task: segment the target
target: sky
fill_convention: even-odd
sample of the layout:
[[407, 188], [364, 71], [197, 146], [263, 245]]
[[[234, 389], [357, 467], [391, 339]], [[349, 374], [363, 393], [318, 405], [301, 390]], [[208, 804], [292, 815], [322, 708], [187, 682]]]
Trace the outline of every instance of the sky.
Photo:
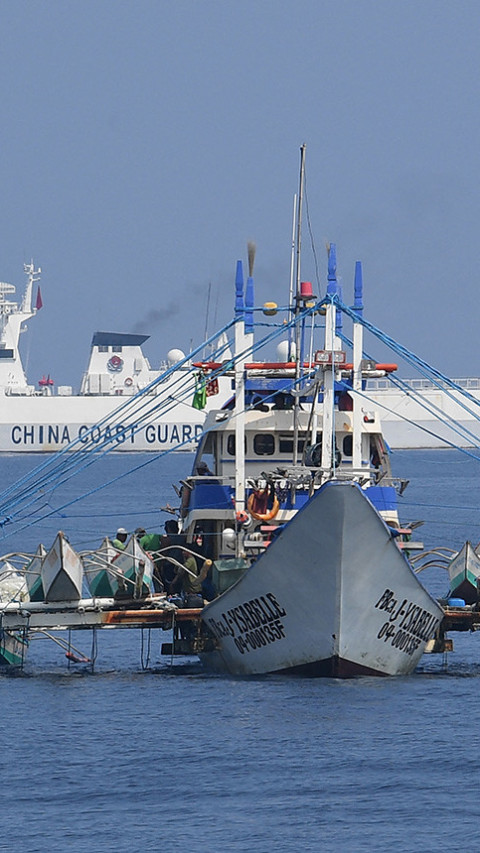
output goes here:
[[1, 158], [0, 279], [16, 285], [19, 297], [24, 287], [23, 263], [32, 259], [42, 268], [42, 307], [21, 340], [30, 383], [49, 373], [58, 384], [80, 385], [94, 331], [142, 332], [151, 336], [144, 349], [155, 368], [171, 347], [193, 347], [231, 318], [236, 259], [246, 259], [248, 240], [256, 241], [256, 302], [286, 302], [289, 287], [293, 198], [297, 191], [301, 144], [306, 144], [306, 194], [311, 234], [304, 221], [301, 279], [313, 280], [316, 292], [325, 290], [327, 242], [335, 242], [345, 301], [351, 303], [355, 260], [363, 261], [366, 318], [445, 373], [457, 377], [480, 374], [477, 345], [479, 289], [479, 63], [480, 3], [466, 0], [168, 0], [4, 0], [0, 5]]

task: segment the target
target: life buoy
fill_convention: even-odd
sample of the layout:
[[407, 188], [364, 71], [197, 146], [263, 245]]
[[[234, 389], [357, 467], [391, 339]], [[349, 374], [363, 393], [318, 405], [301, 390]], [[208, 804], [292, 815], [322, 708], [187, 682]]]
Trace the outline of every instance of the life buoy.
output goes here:
[[125, 386], [127, 387], [131, 387], [133, 384], [133, 380], [131, 377], [127, 377], [124, 382]]
[[247, 503], [247, 507], [250, 514], [254, 519], [264, 521], [269, 521], [276, 517], [279, 510], [279, 503], [278, 498], [274, 495], [272, 508], [268, 511], [264, 513], [256, 512], [253, 508], [258, 499], [258, 495], [256, 492], [252, 492], [249, 497]]

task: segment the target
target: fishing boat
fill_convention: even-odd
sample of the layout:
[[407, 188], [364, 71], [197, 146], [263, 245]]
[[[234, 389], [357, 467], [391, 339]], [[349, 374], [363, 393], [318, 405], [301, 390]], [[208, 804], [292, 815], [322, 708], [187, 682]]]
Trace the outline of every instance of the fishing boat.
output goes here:
[[[26, 330], [28, 322], [43, 306], [39, 282], [41, 271], [32, 263], [23, 266], [28, 280], [21, 303], [14, 301], [16, 286], [0, 281], [0, 398], [2, 402], [0, 417], [0, 453], [36, 452], [51, 453], [64, 449], [102, 449], [110, 443], [115, 451], [159, 452], [168, 449], [191, 449], [201, 433], [206, 412], [215, 405], [222, 405], [231, 395], [231, 386], [220, 377], [207, 385], [205, 406], [201, 408], [192, 407], [197, 382], [202, 380], [192, 372], [190, 360], [180, 349], [170, 349], [164, 363], [156, 370], [152, 369], [142, 349], [149, 335], [99, 331], [93, 335], [88, 364], [77, 393], [69, 384], [57, 386], [50, 375], [40, 377], [36, 386], [28, 382], [20, 352], [20, 332]], [[225, 349], [223, 357], [228, 358], [229, 354]], [[37, 287], [35, 303], [33, 291]]]
[[[443, 610], [421, 584], [407, 558], [413, 528], [399, 524], [397, 497], [407, 484], [392, 477], [389, 455], [377, 411], [366, 409], [356, 391], [361, 390], [368, 375], [380, 367], [362, 358], [362, 265], [356, 266], [354, 310], [344, 307], [336, 274], [336, 248], [332, 243], [328, 251], [328, 284], [325, 298], [317, 299], [309, 282], [301, 282], [298, 270], [292, 322], [298, 359], [281, 363], [255, 362], [252, 315], [253, 262], [249, 257], [249, 276], [245, 290], [242, 263], [237, 263], [234, 383], [235, 405], [208, 415], [191, 474], [183, 481], [180, 512], [187, 543], [191, 546], [200, 531], [206, 543], [204, 555], [213, 560], [213, 583], [218, 595], [202, 609], [203, 632], [195, 639], [195, 648], [207, 667], [241, 676], [283, 672], [338, 677], [365, 675], [405, 675], [412, 672], [442, 620]], [[353, 322], [353, 362], [348, 364], [339, 313], [347, 311]], [[325, 316], [323, 348], [314, 348], [315, 318]]]
[[473, 604], [478, 602], [479, 591], [478, 586], [480, 578], [480, 557], [471, 543], [467, 541], [458, 553], [453, 557], [448, 565], [448, 570], [450, 581], [450, 590], [448, 594], [450, 598], [455, 597], [467, 604]]

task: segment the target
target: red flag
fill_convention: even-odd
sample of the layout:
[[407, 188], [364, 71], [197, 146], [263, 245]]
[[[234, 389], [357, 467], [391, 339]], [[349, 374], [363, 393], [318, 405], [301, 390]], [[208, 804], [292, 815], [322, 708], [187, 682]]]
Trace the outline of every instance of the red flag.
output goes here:
[[43, 304], [41, 295], [40, 286], [38, 286], [36, 301], [36, 305], [35, 306], [38, 311], [42, 308]]

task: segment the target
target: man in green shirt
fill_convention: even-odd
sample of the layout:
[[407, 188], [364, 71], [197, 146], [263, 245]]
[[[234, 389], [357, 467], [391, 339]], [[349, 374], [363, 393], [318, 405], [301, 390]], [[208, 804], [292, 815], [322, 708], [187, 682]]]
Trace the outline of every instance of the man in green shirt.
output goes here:
[[183, 569], [178, 569], [175, 581], [175, 585], [178, 589], [181, 583], [181, 589], [186, 596], [193, 595], [202, 595], [202, 583], [206, 576], [212, 564], [212, 560], [206, 559], [199, 572], [197, 561], [194, 556], [187, 551], [183, 551]]

